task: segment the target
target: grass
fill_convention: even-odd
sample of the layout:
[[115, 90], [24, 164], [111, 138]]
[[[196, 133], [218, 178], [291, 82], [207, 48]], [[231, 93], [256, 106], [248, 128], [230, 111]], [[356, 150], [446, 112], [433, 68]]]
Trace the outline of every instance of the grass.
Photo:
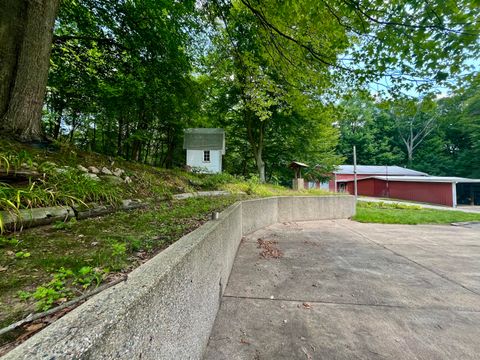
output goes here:
[[[84, 152], [65, 144], [56, 144], [48, 148], [35, 148], [0, 137], [0, 169], [9, 173], [33, 171], [40, 175], [16, 179], [15, 183], [0, 183], [0, 211], [15, 212], [22, 209], [60, 205], [99, 203], [109, 205], [117, 205], [121, 199], [148, 199], [149, 208], [125, 212], [119, 212], [102, 217], [78, 221], [60, 222], [47, 226], [30, 229], [17, 233], [3, 232], [0, 212], [0, 328], [18, 320], [33, 312], [45, 310], [76, 296], [121, 273], [130, 271], [209, 219], [211, 211], [220, 211], [237, 200], [246, 198], [291, 195], [326, 195], [330, 193], [320, 190], [307, 190], [296, 192], [277, 185], [260, 184], [256, 178], [246, 179], [223, 173], [212, 175], [188, 173], [178, 169], [167, 170], [88, 152]], [[110, 169], [121, 168], [133, 180], [131, 184], [92, 180], [77, 169], [78, 165]], [[224, 197], [194, 198], [178, 201], [171, 200], [174, 193], [194, 192], [204, 190], [229, 190], [233, 195]], [[0, 346], [15, 339], [22, 332], [12, 332], [0, 337]]]
[[243, 193], [260, 197], [285, 196], [318, 196], [333, 195], [329, 192], [321, 189], [308, 189], [297, 191], [278, 185], [268, 184], [261, 184], [255, 178], [252, 179], [221, 184], [220, 187], [223, 190], [229, 191], [234, 194]]
[[[87, 288], [92, 287], [116, 273], [129, 271], [145, 261], [209, 219], [211, 212], [221, 210], [243, 197], [239, 196], [227, 196], [223, 197], [199, 198], [157, 203], [152, 208], [127, 212], [120, 212], [103, 217], [69, 223], [67, 227], [57, 225], [31, 229], [20, 233], [0, 237], [0, 329], [36, 310], [43, 310], [75, 296]], [[3, 342], [11, 341], [12, 337], [4, 337]]]
[[[32, 147], [6, 139], [0, 138], [0, 168], [12, 175], [21, 170], [34, 171], [40, 174], [13, 184], [0, 183], [0, 210], [13, 212], [27, 208], [88, 203], [97, 203], [115, 205], [122, 199], [128, 198], [149, 199], [162, 199], [176, 193], [191, 192], [203, 190], [227, 190], [237, 193], [244, 192], [251, 195], [262, 196], [287, 195], [299, 194], [280, 186], [260, 184], [256, 178], [246, 179], [223, 173], [211, 175], [206, 174], [188, 173], [181, 170], [167, 170], [88, 152], [83, 152], [67, 144], [54, 144], [50, 148], [42, 149]], [[110, 183], [106, 179], [96, 181], [86, 176], [76, 168], [80, 165], [84, 167], [94, 166], [99, 169], [106, 167], [111, 170], [120, 167], [133, 180], [130, 184], [122, 183], [118, 184]], [[320, 189], [300, 192], [305, 195], [323, 195], [327, 193]]]
[[456, 222], [480, 221], [480, 214], [468, 213], [451, 210], [438, 210], [425, 208], [415, 205], [407, 205], [399, 203], [367, 202], [362, 201], [357, 203], [357, 210], [356, 214], [352, 219], [359, 222], [372, 223], [397, 224], [409, 224], [413, 225], [420, 224], [446, 224]]

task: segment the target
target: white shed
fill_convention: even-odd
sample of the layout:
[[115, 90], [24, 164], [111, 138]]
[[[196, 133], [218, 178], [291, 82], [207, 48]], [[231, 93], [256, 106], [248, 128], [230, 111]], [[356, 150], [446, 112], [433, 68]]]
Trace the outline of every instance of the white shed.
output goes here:
[[200, 172], [209, 173], [218, 173], [222, 172], [222, 157], [225, 153], [225, 134], [223, 129], [215, 128], [191, 128], [184, 131], [184, 145], [183, 147], [186, 151], [186, 164]]

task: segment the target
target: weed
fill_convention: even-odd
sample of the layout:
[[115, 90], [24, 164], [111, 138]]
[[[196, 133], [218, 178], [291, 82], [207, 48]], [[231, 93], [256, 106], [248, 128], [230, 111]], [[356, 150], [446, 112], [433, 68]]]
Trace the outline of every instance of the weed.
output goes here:
[[18, 259], [22, 259], [27, 258], [31, 256], [31, 253], [29, 252], [20, 251], [15, 253], [15, 258]]
[[82, 289], [86, 289], [93, 285], [98, 286], [103, 279], [104, 271], [94, 269], [88, 266], [84, 266], [77, 272], [62, 267], [57, 272], [53, 274], [53, 279], [47, 283], [37, 287], [34, 292], [20, 291], [17, 292], [17, 297], [26, 301], [32, 299], [36, 301], [36, 307], [38, 311], [46, 311], [52, 307], [61, 300], [66, 301], [74, 296], [74, 285], [81, 285]]
[[85, 289], [93, 285], [98, 286], [101, 282], [103, 278], [105, 271], [100, 271], [89, 266], [83, 266], [77, 273], [73, 282], [73, 284], [79, 284]]
[[124, 239], [127, 241], [128, 247], [129, 252], [135, 252], [141, 250], [143, 245], [143, 241], [136, 237], [128, 236]]
[[72, 229], [72, 228], [77, 222], [76, 218], [71, 218], [68, 222], [60, 221], [55, 222], [53, 225], [53, 227], [55, 230], [59, 230]]
[[3, 247], [12, 246], [16, 246], [19, 244], [19, 240], [18, 240], [15, 238], [9, 238], [1, 236], [0, 237], [0, 248]]
[[18, 290], [17, 295], [21, 300], [25, 301], [31, 298], [32, 294], [30, 292], [24, 291], [19, 291]]
[[111, 244], [112, 250], [112, 255], [115, 257], [121, 257], [125, 255], [127, 250], [127, 247], [125, 243], [118, 242], [114, 242]]

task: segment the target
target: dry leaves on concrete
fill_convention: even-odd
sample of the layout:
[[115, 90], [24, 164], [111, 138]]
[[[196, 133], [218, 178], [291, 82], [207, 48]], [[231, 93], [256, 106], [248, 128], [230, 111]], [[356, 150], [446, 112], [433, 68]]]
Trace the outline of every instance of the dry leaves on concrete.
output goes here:
[[259, 256], [266, 259], [273, 258], [277, 259], [283, 256], [283, 252], [275, 246], [279, 243], [278, 242], [273, 240], [269, 240], [257, 239], [258, 247], [259, 248], [263, 249], [262, 250]]
[[305, 302], [302, 303], [304, 304], [302, 304], [305, 309], [311, 309], [312, 307], [313, 306], [309, 303]]

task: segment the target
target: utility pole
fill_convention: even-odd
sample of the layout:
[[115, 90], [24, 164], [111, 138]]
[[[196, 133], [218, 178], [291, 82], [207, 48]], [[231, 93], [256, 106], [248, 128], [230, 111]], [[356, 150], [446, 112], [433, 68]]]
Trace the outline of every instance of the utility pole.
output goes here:
[[354, 144], [353, 148], [353, 152], [354, 168], [354, 190], [355, 200], [356, 202], [358, 197], [357, 180], [357, 166], [356, 151], [356, 147]]
[[386, 194], [387, 198], [390, 198], [389, 186], [388, 169], [388, 165], [386, 165]]

